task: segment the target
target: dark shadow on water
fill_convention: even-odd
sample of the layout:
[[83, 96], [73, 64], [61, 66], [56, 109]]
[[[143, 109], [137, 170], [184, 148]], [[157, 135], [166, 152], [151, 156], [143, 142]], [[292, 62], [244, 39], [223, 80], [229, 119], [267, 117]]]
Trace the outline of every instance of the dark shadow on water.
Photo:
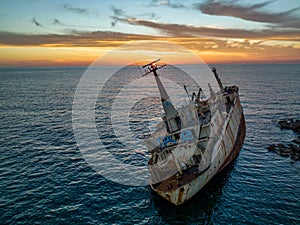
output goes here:
[[219, 174], [212, 179], [207, 185], [194, 196], [189, 200], [183, 204], [178, 206], [173, 205], [153, 191], [151, 191], [152, 199], [152, 205], [158, 212], [161, 219], [161, 224], [213, 224], [214, 218], [213, 213], [218, 207], [222, 201], [222, 193], [225, 186], [229, 179], [232, 172], [234, 168], [235, 161], [228, 166]]

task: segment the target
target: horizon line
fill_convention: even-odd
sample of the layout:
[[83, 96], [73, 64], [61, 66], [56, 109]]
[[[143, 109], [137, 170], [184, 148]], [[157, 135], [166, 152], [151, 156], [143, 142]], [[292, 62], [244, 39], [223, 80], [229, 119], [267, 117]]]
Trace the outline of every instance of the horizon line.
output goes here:
[[[286, 61], [277, 61], [273, 62], [265, 61], [257, 62], [259, 61], [243, 62], [214, 62], [208, 63], [210, 62], [204, 62], [205, 64], [210, 65], [277, 65], [275, 64], [282, 65], [300, 65], [300, 61], [296, 60], [288, 60]], [[74, 67], [88, 67], [92, 66], [93, 63], [91, 63], [87, 65], [85, 64], [64, 64], [36, 65], [0, 65], [0, 69], [19, 69], [40, 68], [53, 68]], [[102, 65], [96, 65], [100, 67], [101, 67], [126, 66], [138, 66], [135, 64], [124, 65], [122, 64], [104, 64]], [[200, 63], [177, 63], [175, 64], [171, 64], [174, 65], [197, 65]]]

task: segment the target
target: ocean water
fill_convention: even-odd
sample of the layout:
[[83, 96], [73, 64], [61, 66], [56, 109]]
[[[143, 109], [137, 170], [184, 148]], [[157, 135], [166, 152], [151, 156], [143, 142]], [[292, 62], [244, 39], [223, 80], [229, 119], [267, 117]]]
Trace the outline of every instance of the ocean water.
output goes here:
[[[86, 68], [80, 67], [0, 69], [0, 224], [7, 224], [218, 224], [300, 224], [300, 163], [267, 151], [266, 147], [273, 143], [288, 143], [299, 134], [289, 130], [280, 130], [276, 121], [286, 118], [299, 118], [300, 106], [300, 65], [215, 65], [224, 84], [239, 86], [241, 99], [246, 121], [247, 131], [245, 142], [237, 159], [226, 170], [216, 177], [200, 192], [185, 204], [176, 207], [157, 196], [148, 186], [129, 186], [113, 182], [96, 172], [85, 159], [76, 142], [72, 124], [72, 110], [73, 100], [77, 86]], [[106, 145], [126, 163], [145, 163], [149, 155], [145, 150], [127, 152], [114, 137], [109, 135], [105, 120], [109, 113], [103, 98], [99, 98], [96, 107], [96, 116], [97, 130], [100, 138], [107, 140]], [[130, 125], [135, 132], [139, 133], [142, 120], [155, 123], [159, 118], [159, 99], [152, 98], [150, 103], [140, 100], [132, 109]], [[139, 110], [146, 106], [150, 107], [149, 116]], [[191, 70], [197, 70], [197, 66], [186, 66]]]

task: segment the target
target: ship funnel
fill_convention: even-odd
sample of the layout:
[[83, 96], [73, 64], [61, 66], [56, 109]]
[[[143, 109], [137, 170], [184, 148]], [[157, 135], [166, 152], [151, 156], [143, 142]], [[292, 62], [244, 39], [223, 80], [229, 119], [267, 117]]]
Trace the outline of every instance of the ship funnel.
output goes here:
[[157, 70], [167, 65], [166, 64], [160, 65], [156, 63], [160, 60], [157, 60], [143, 66], [144, 69], [145, 67], [145, 74], [142, 75], [144, 76], [152, 72], [154, 76], [160, 93], [162, 105], [165, 113], [166, 114], [162, 117], [165, 122], [168, 133], [172, 133], [177, 131], [181, 129], [181, 120], [178, 113], [176, 109], [172, 103], [160, 79], [158, 73], [157, 75]]

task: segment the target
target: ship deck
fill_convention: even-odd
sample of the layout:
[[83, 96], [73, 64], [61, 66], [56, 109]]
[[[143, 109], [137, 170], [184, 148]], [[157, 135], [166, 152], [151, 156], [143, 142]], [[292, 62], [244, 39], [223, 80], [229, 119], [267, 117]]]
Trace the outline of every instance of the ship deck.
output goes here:
[[190, 182], [203, 173], [209, 168], [209, 166], [203, 170], [201, 171], [199, 171], [199, 165], [195, 165], [183, 170], [182, 169], [182, 174], [181, 174], [178, 172], [172, 176], [165, 180], [156, 184], [154, 184], [152, 185], [154, 189], [156, 189], [160, 191], [171, 191], [176, 189]]

